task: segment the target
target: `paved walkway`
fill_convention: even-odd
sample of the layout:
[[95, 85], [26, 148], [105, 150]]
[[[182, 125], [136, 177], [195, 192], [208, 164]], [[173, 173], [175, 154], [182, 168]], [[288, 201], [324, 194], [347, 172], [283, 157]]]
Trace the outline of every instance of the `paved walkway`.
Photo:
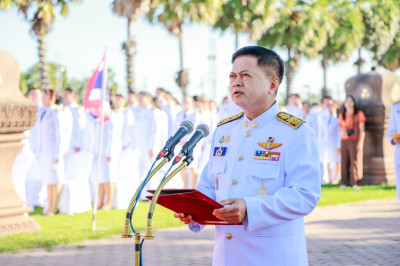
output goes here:
[[[400, 203], [394, 199], [379, 200], [325, 207], [318, 207], [313, 213], [306, 217], [306, 233], [310, 265], [400, 265]], [[5, 253], [0, 253], [0, 265], [75, 265], [134, 265], [134, 240], [116, 237], [106, 239], [86, 241], [72, 245], [54, 247], [51, 252], [41, 249], [21, 251], [15, 254]], [[170, 265], [211, 265], [213, 242], [213, 228], [210, 227], [199, 234], [190, 233], [185, 227], [155, 231], [155, 240], [144, 240], [144, 266], [155, 265], [159, 266]]]

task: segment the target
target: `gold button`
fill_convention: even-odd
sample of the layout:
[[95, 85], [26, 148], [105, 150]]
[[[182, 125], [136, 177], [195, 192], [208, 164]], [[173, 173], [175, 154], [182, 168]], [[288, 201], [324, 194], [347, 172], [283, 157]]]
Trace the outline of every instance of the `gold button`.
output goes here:
[[235, 185], [239, 182], [235, 179], [231, 180], [231, 185]]
[[259, 125], [255, 122], [252, 122], [251, 127], [253, 128], [255, 128]]
[[246, 137], [249, 137], [251, 135], [250, 131], [246, 131], [245, 134]]
[[243, 127], [247, 127], [248, 125], [248, 121], [244, 121], [243, 123]]
[[240, 154], [237, 158], [238, 162], [239, 161], [243, 160], [243, 156], [241, 155]]
[[227, 240], [231, 240], [232, 238], [232, 234], [231, 233], [227, 233], [225, 236], [225, 237]]

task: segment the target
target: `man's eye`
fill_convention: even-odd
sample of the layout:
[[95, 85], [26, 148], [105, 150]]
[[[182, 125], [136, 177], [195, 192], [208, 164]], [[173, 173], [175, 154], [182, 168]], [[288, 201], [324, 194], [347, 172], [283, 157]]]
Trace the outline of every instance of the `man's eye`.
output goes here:
[[230, 79], [234, 79], [235, 77], [236, 76], [232, 74], [228, 77], [230, 77]]

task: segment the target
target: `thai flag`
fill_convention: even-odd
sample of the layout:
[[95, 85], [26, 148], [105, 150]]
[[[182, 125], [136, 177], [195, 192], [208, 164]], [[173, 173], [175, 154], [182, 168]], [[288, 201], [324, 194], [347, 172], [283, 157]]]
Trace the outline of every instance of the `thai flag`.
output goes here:
[[105, 122], [109, 121], [111, 111], [109, 99], [109, 91], [106, 85], [108, 80], [105, 80], [104, 84], [106, 92], [103, 94], [103, 79], [108, 79], [105, 71], [105, 54], [100, 63], [90, 79], [89, 79], [88, 83], [86, 87], [85, 95], [83, 103], [84, 107], [94, 116], [101, 119], [102, 107], [102, 99], [104, 94], [105, 96], [103, 100], [104, 116], [104, 120]]

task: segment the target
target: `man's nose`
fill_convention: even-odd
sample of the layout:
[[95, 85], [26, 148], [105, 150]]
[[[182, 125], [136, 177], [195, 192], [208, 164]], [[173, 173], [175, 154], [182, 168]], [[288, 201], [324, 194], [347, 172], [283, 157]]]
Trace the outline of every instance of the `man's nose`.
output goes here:
[[243, 80], [239, 77], [241, 76], [237, 76], [233, 82], [232, 85], [235, 86], [242, 86], [243, 82]]

